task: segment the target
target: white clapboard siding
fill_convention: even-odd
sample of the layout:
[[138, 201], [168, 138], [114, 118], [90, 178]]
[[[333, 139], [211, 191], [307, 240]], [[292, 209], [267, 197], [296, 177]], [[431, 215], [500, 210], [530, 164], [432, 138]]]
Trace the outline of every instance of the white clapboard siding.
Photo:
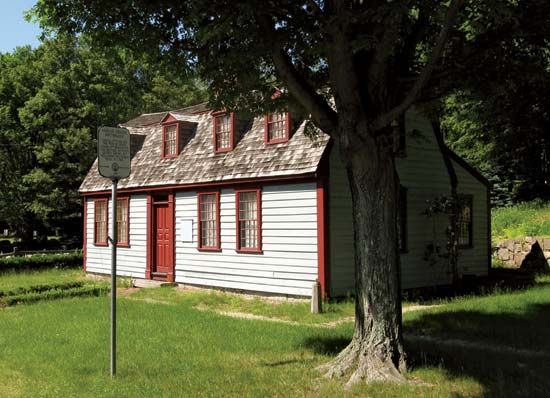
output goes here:
[[[175, 276], [176, 282], [206, 286], [293, 295], [311, 296], [311, 287], [317, 276], [317, 214], [316, 185], [312, 183], [300, 184], [270, 185], [262, 187], [262, 254], [236, 253], [236, 233], [235, 192], [232, 188], [220, 190], [221, 252], [207, 252], [197, 250], [197, 193], [190, 191], [175, 192], [176, 234], [175, 238], [176, 268]], [[193, 220], [193, 242], [182, 242], [178, 229], [180, 220]]]
[[[129, 215], [130, 219], [129, 228], [129, 233], [130, 247], [117, 247], [117, 275], [141, 278], [145, 278], [146, 258], [146, 196], [143, 194], [131, 196], [129, 202]], [[87, 198], [86, 231], [86, 268], [87, 272], [103, 274], [111, 274], [111, 247], [102, 247], [94, 245], [94, 200], [91, 198]], [[109, 220], [108, 229], [110, 234], [112, 216], [110, 199], [108, 203], [109, 209]]]
[[490, 240], [488, 223], [490, 222], [488, 215], [487, 202], [488, 188], [459, 164], [453, 160], [454, 167], [459, 181], [457, 191], [461, 194], [468, 194], [473, 195], [473, 217], [472, 234], [473, 248], [459, 249], [458, 265], [459, 273], [464, 274], [487, 275], [489, 266], [489, 250]]
[[[451, 194], [450, 178], [441, 152], [431, 125], [428, 120], [409, 112], [406, 117], [407, 138], [406, 143], [406, 157], [397, 159], [396, 164], [401, 183], [407, 190], [408, 251], [401, 255], [402, 287], [409, 288], [445, 284], [451, 281], [447, 263], [443, 260], [438, 260], [435, 265], [424, 259], [426, 247], [433, 241], [444, 249], [446, 242], [445, 229], [448, 224], [446, 216], [438, 216], [430, 220], [424, 214], [428, 201], [442, 195]], [[335, 296], [351, 293], [354, 288], [354, 259], [351, 197], [346, 173], [339, 158], [337, 149], [333, 148], [330, 159], [329, 202], [330, 206], [330, 248], [331, 294]], [[483, 208], [478, 202], [485, 200], [486, 196], [477, 192], [474, 207]], [[470, 266], [469, 272], [480, 274], [481, 270], [473, 266], [473, 262], [482, 259], [479, 253]], [[475, 217], [481, 217], [473, 223], [486, 225], [484, 216], [476, 212]], [[465, 178], [465, 173], [461, 173], [458, 180]], [[487, 264], [484, 260], [479, 264]], [[459, 260], [465, 262], [466, 258]], [[480, 235], [486, 235], [479, 231]]]

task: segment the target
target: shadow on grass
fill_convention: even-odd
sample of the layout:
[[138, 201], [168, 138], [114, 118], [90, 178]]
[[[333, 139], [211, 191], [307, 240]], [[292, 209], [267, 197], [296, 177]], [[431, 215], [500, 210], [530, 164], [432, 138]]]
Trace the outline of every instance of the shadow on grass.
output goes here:
[[[453, 379], [467, 376], [478, 381], [483, 387], [483, 397], [539, 397], [550, 396], [550, 304], [530, 304], [523, 313], [484, 313], [476, 311], [463, 311], [420, 313], [404, 323], [405, 347], [410, 368], [437, 368], [451, 384]], [[304, 345], [319, 354], [336, 356], [349, 342], [349, 338], [341, 337], [316, 336], [305, 339]]]
[[349, 338], [341, 337], [319, 336], [311, 336], [306, 338], [303, 344], [306, 348], [310, 349], [317, 354], [324, 355], [336, 355], [341, 351], [349, 344], [350, 340]]

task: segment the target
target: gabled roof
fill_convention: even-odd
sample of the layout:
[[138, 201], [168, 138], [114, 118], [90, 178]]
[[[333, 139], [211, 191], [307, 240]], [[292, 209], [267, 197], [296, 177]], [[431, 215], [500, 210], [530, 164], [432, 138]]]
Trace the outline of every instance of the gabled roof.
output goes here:
[[[165, 185], [189, 185], [246, 179], [300, 176], [314, 175], [328, 143], [328, 136], [320, 132], [314, 140], [304, 134], [305, 123], [299, 126], [288, 142], [275, 145], [264, 145], [264, 117], [258, 117], [251, 121], [241, 121], [235, 132], [236, 146], [231, 152], [215, 154], [213, 148], [212, 111], [207, 108], [206, 104], [199, 105], [168, 112], [163, 112], [141, 115], [121, 125], [130, 131], [132, 152], [131, 173], [129, 177], [118, 182], [118, 189], [158, 187]], [[162, 121], [169, 113], [179, 121], [190, 122], [187, 126], [197, 126], [190, 130], [186, 129], [182, 130], [182, 149], [178, 157], [163, 159], [161, 155], [162, 137]], [[110, 190], [111, 181], [98, 175], [97, 158], [78, 190], [82, 193], [89, 193]]]

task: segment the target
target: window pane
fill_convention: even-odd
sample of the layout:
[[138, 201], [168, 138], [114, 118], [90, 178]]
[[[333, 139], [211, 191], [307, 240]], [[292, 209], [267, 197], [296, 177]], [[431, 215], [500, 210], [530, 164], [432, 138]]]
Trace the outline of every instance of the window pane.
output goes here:
[[95, 204], [95, 243], [107, 243], [107, 201], [96, 201]]
[[458, 245], [463, 246], [471, 246], [472, 242], [472, 238], [471, 234], [472, 230], [472, 198], [467, 197], [465, 198], [461, 198], [462, 203], [462, 207], [460, 212], [457, 218], [457, 233]]
[[116, 224], [117, 228], [117, 239], [119, 243], [128, 243], [129, 239], [128, 238], [128, 227], [127, 229], [128, 221], [128, 206], [127, 208], [128, 201], [125, 199], [117, 199], [117, 220]]
[[199, 213], [201, 235], [200, 238], [200, 247], [217, 247], [218, 243], [218, 230], [217, 226], [218, 222], [217, 207], [217, 194], [201, 194], [199, 197]]
[[240, 248], [258, 248], [258, 235], [257, 192], [243, 192], [238, 194], [239, 202], [239, 232]]
[[216, 148], [217, 150], [222, 149], [227, 149], [231, 148], [231, 115], [222, 115], [215, 118]]
[[164, 127], [164, 156], [172, 156], [177, 155], [177, 125], [169, 125]]
[[268, 121], [267, 125], [268, 133], [268, 141], [283, 139], [286, 137], [286, 114], [281, 112], [274, 113], [268, 113]]

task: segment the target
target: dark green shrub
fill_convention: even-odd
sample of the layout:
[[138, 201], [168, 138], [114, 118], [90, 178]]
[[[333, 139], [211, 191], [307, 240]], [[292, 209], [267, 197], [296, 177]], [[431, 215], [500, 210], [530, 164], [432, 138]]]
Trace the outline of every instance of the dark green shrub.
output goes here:
[[0, 273], [4, 270], [31, 270], [49, 268], [78, 268], [82, 266], [83, 259], [82, 252], [76, 252], [72, 253], [52, 254], [36, 254], [28, 256], [16, 256], [0, 258]]
[[0, 290], [0, 298], [2, 297], [13, 296], [31, 293], [39, 293], [44, 292], [50, 290], [64, 290], [76, 288], [85, 286], [83, 282], [77, 282], [70, 282], [49, 284], [45, 284], [26, 287], [22, 287], [11, 290]]
[[34, 292], [4, 297], [0, 297], [0, 307], [12, 306], [19, 304], [28, 304], [40, 301], [49, 300], [53, 300], [72, 297], [95, 296], [99, 296], [107, 294], [109, 290], [107, 286], [81, 286], [83, 287], [78, 287], [66, 289], [56, 289], [43, 292]]

